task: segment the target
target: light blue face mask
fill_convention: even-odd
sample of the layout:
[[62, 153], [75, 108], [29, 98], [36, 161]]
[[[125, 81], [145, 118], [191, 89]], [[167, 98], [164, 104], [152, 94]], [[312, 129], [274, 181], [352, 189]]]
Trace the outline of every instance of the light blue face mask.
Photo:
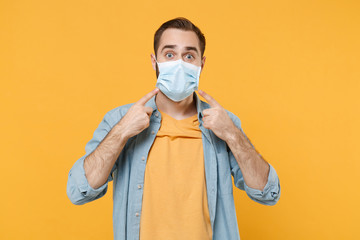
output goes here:
[[199, 79], [201, 67], [185, 62], [180, 59], [175, 61], [169, 61], [158, 63], [159, 73], [156, 85], [167, 97], [176, 102], [180, 101], [191, 95], [194, 91], [198, 89]]

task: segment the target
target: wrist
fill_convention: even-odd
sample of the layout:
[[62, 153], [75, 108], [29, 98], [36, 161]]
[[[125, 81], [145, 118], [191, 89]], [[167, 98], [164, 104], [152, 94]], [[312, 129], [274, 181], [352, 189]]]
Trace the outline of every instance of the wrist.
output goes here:
[[126, 130], [126, 128], [120, 121], [119, 123], [115, 125], [115, 130], [121, 141], [122, 140], [127, 141], [130, 137]]
[[239, 134], [241, 134], [239, 129], [236, 127], [235, 127], [230, 131], [228, 132], [225, 142], [230, 146], [239, 142], [240, 138]]

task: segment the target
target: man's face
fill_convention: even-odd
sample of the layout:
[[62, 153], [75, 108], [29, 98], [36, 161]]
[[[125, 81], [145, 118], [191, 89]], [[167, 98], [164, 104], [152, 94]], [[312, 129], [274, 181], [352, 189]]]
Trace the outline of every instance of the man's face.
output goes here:
[[[160, 39], [159, 46], [156, 53], [158, 62], [173, 61], [181, 59], [186, 62], [199, 66], [203, 68], [205, 61], [205, 57], [202, 58], [201, 55], [198, 36], [192, 31], [186, 31], [178, 29], [171, 28], [164, 31]], [[159, 73], [155, 59], [155, 56], [151, 55], [153, 68], [156, 72], [157, 78]]]

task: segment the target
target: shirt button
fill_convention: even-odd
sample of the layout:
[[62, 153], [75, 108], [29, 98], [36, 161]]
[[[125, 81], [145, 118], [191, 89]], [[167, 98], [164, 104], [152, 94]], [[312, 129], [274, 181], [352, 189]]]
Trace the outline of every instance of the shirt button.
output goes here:
[[137, 217], [140, 215], [137, 211], [135, 215]]
[[145, 159], [144, 155], [141, 159], [143, 162]]
[[156, 133], [153, 131], [150, 133], [153, 135]]
[[143, 188], [142, 187], [139, 183], [138, 188], [139, 189]]
[[160, 115], [156, 112], [155, 115], [157, 117]]

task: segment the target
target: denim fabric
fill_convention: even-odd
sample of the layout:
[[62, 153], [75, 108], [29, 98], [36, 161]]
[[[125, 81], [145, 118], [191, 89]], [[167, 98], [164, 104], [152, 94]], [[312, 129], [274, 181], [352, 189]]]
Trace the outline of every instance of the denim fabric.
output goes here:
[[[107, 112], [85, 148], [86, 154], [77, 160], [69, 172], [67, 186], [67, 195], [73, 204], [80, 205], [96, 200], [106, 194], [109, 181], [113, 181], [113, 227], [115, 240], [138, 240], [140, 225], [145, 167], [149, 151], [160, 127], [161, 115], [156, 106], [154, 96], [145, 105], [153, 108], [153, 113], [150, 119], [150, 126], [137, 135], [129, 139], [114, 165], [106, 183], [97, 189], [93, 189], [88, 183], [83, 166], [84, 160], [97, 147], [114, 125], [118, 123], [133, 103], [117, 107]], [[238, 188], [245, 191], [253, 201], [266, 205], [275, 205], [280, 196], [280, 182], [275, 170], [269, 163], [270, 169], [267, 183], [262, 191], [248, 187], [244, 181], [242, 173], [234, 156], [225, 142], [219, 138], [210, 130], [204, 128], [202, 124], [203, 110], [210, 107], [208, 103], [203, 101], [194, 93], [198, 113], [199, 125], [202, 133], [206, 182], [210, 218], [213, 231], [213, 240], [235, 240], [240, 239], [234, 202], [232, 180], [231, 176], [233, 176], [234, 185]], [[230, 111], [226, 110], [235, 125], [242, 131], [240, 119]]]

